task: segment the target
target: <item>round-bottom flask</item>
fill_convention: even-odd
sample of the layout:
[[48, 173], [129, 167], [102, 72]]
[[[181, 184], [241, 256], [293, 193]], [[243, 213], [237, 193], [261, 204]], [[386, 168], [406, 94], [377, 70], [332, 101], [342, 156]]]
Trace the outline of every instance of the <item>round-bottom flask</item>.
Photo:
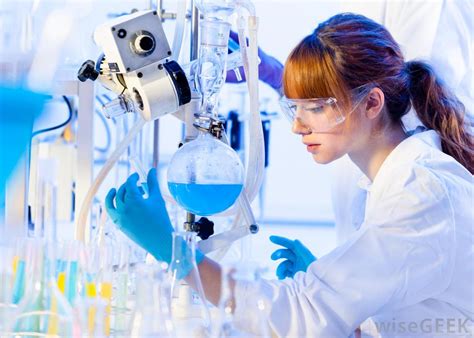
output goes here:
[[190, 213], [202, 216], [208, 216], [222, 212], [234, 204], [242, 191], [244, 179], [244, 171], [243, 166], [238, 156], [233, 149], [206, 133], [201, 133], [196, 139], [182, 146], [174, 155], [170, 162], [168, 170], [168, 186], [171, 193], [178, 204]]

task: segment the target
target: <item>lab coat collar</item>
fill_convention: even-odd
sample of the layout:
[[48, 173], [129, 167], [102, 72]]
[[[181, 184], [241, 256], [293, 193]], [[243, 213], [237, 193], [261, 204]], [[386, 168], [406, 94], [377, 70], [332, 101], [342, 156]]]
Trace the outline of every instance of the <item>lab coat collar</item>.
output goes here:
[[435, 148], [441, 151], [441, 139], [435, 130], [428, 130], [415, 133], [404, 140], [390, 153], [382, 164], [373, 182], [365, 175], [362, 175], [358, 182], [358, 187], [369, 192], [374, 184], [385, 176], [384, 172], [388, 170], [391, 167], [403, 161], [404, 162], [408, 159], [414, 159], [420, 156], [423, 149], [426, 149], [426, 145], [432, 148]]

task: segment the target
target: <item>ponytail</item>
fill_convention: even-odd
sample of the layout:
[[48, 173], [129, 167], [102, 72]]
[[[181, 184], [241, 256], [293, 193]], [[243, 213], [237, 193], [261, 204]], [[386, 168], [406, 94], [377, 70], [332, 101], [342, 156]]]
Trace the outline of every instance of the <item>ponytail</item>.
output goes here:
[[473, 138], [464, 121], [465, 111], [465, 107], [443, 84], [436, 76], [435, 72], [427, 63], [419, 61], [412, 61], [405, 64], [410, 78], [409, 83], [409, 87], [410, 99], [419, 119], [427, 128], [437, 131], [441, 139], [442, 151], [454, 158], [465, 167], [472, 175], [474, 172], [474, 146]]

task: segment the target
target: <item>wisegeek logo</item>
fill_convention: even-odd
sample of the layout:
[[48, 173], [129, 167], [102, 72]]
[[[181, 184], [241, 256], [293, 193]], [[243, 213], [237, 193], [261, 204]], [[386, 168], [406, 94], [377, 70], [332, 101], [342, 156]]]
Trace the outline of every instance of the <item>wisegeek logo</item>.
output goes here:
[[375, 325], [379, 333], [395, 333], [400, 335], [407, 334], [407, 335], [425, 333], [423, 334], [441, 335], [452, 334], [474, 336], [474, 320], [470, 318], [461, 319], [459, 318], [429, 318], [419, 321], [395, 321], [395, 320], [388, 322], [374, 322]]

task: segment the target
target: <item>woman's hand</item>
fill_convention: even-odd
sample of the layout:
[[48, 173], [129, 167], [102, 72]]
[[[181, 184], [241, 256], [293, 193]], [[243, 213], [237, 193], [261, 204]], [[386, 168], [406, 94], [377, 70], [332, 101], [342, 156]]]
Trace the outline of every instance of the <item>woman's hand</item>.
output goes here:
[[118, 227], [123, 232], [131, 239], [150, 253], [158, 260], [170, 263], [172, 252], [172, 234], [174, 230], [168, 215], [163, 197], [162, 197], [157, 179], [156, 169], [152, 168], [149, 172], [147, 177], [148, 191], [149, 197], [145, 199], [137, 184], [139, 177], [136, 173], [131, 175], [127, 180], [118, 190], [111, 189], [107, 195], [105, 202], [106, 209], [111, 219]]
[[271, 260], [285, 259], [277, 268], [276, 272], [278, 279], [282, 280], [288, 277], [293, 278], [297, 271], [301, 271], [306, 272], [307, 268], [312, 262], [316, 261], [316, 257], [298, 240], [291, 240], [287, 238], [278, 236], [270, 236], [270, 241], [276, 244], [284, 247], [284, 249], [279, 249], [273, 252], [271, 256]]

